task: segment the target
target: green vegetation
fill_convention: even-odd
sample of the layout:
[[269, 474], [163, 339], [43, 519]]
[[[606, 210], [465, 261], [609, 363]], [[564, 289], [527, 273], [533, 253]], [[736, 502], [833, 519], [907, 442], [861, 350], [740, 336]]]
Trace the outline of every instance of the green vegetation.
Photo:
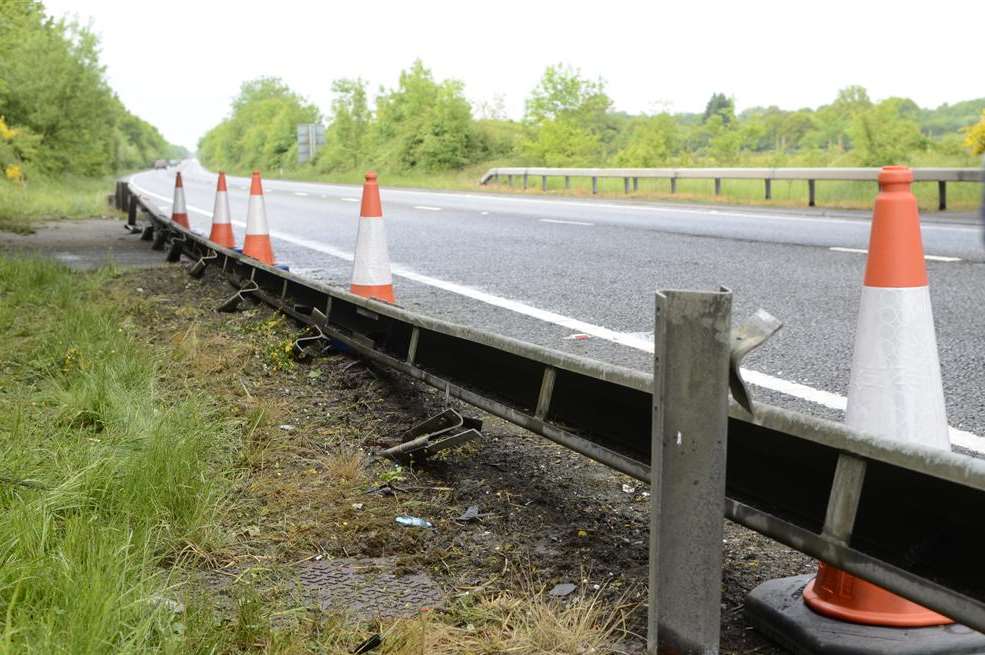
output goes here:
[[83, 276], [39, 260], [0, 259], [0, 340], [5, 343], [0, 386], [0, 563], [0, 653], [82, 653], [174, 651], [181, 638], [165, 563], [182, 559], [182, 553], [209, 548], [216, 538], [212, 520], [223, 493], [223, 477], [208, 473], [231, 429], [198, 394], [166, 392], [158, 381], [169, 360], [133, 337], [138, 328], [104, 290], [112, 271]]
[[[273, 158], [242, 150], [242, 140], [226, 126], [256, 115], [253, 82], [245, 83], [230, 117], [201, 140], [199, 155], [205, 165], [244, 173], [249, 168], [265, 168], [271, 174], [304, 179], [358, 180], [363, 169], [380, 169], [389, 184], [407, 183], [423, 186], [474, 186], [480, 170], [497, 165], [562, 166], [689, 167], [877, 166], [899, 163], [921, 166], [977, 166], [970, 128], [985, 108], [984, 98], [924, 110], [905, 97], [873, 101], [862, 86], [845, 87], [830, 104], [814, 109], [782, 110], [776, 107], [753, 107], [736, 114], [734, 99], [713, 93], [703, 113], [635, 115], [614, 111], [602, 79], [592, 80], [566, 65], [549, 66], [527, 99], [524, 118], [518, 121], [506, 119], [500, 106], [481, 105], [478, 119], [465, 99], [460, 81], [436, 81], [420, 60], [401, 74], [396, 90], [381, 89], [371, 110], [363, 80], [337, 80], [332, 86], [335, 96], [327, 121], [326, 142], [315, 161], [300, 166], [295, 160], [293, 124], [269, 121], [249, 126], [286, 145]], [[847, 184], [819, 185], [819, 198], [850, 206], [859, 198], [870, 201], [871, 186]], [[265, 80], [276, 88], [281, 102], [313, 121], [318, 113], [279, 81]], [[761, 184], [727, 182], [724, 199], [742, 202], [762, 199]], [[956, 184], [950, 199], [960, 205], [965, 197], [977, 197], [977, 191]], [[700, 183], [680, 188], [684, 198], [708, 195]], [[783, 184], [773, 185], [776, 202], [785, 202]], [[655, 187], [641, 193], [658, 197], [670, 194]], [[802, 203], [803, 191], [792, 193]]]
[[107, 195], [113, 186], [113, 178], [107, 177], [86, 178], [75, 176], [67, 176], [59, 178], [48, 178], [42, 177], [18, 184], [0, 182], [0, 229], [23, 234], [31, 233], [36, 222], [51, 219], [74, 218], [89, 218], [104, 215], [108, 212]]
[[[129, 112], [109, 88], [98, 55], [98, 40], [93, 33], [75, 22], [47, 18], [42, 3], [35, 0], [0, 0], [0, 183], [0, 229], [25, 229], [26, 221], [14, 218], [75, 216], [87, 211], [91, 215], [100, 213], [105, 203], [96, 203], [93, 190], [96, 180], [106, 190], [105, 177], [120, 171], [148, 167], [155, 159], [182, 156], [185, 151], [167, 143], [157, 129]], [[20, 185], [31, 186], [24, 190], [14, 188]]]

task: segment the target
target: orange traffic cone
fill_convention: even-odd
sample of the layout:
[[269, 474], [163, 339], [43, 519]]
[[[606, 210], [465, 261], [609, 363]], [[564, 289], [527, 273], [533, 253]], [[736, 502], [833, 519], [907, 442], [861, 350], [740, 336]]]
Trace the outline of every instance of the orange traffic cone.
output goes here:
[[259, 171], [252, 171], [250, 195], [247, 216], [247, 226], [243, 249], [243, 254], [270, 266], [275, 264], [265, 212], [265, 207]]
[[368, 171], [365, 176], [351, 286], [352, 293], [368, 298], [375, 298], [390, 303], [395, 302], [390, 263], [385, 235], [377, 175], [374, 171]]
[[[914, 175], [908, 167], [884, 166], [879, 176], [880, 192], [876, 199], [871, 229], [869, 251], [860, 306], [847, 404], [846, 423], [862, 431], [904, 443], [915, 443], [950, 451], [950, 442], [917, 205], [910, 187]], [[822, 615], [854, 623], [898, 627], [916, 627], [948, 624], [954, 621], [822, 562], [817, 576], [803, 591], [805, 604]]]
[[171, 221], [187, 229], [190, 229], [184, 194], [182, 177], [180, 171], [176, 173], [176, 177], [172, 213]]
[[230, 249], [235, 247], [235, 240], [230, 221], [230, 212], [225, 174], [220, 170], [217, 185], [211, 230], [209, 239], [219, 245]]

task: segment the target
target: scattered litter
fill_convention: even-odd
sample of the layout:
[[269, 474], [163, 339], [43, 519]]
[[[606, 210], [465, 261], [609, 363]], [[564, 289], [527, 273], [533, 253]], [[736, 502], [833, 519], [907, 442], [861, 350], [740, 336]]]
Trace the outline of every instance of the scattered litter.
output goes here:
[[159, 595], [154, 595], [147, 599], [148, 602], [156, 607], [163, 607], [176, 614], [180, 614], [184, 612], [185, 608], [184, 604], [172, 599]]
[[588, 537], [588, 533], [587, 531], [583, 529], [579, 529], [577, 533], [578, 537], [582, 538], [586, 538]]
[[366, 492], [368, 494], [379, 494], [385, 496], [395, 496], [397, 491], [406, 493], [407, 490], [397, 486], [387, 483], [375, 488], [371, 489]]
[[550, 596], [559, 598], [564, 597], [572, 593], [576, 589], [576, 585], [572, 583], [561, 583], [552, 588], [549, 593]]
[[565, 340], [586, 340], [590, 339], [590, 335], [582, 333], [576, 333], [562, 338]]
[[136, 290], [139, 293], [143, 293], [144, 291], [144, 289], [140, 287], [137, 287]]
[[628, 484], [622, 484], [622, 491], [625, 493], [630, 494], [634, 494], [636, 490], [636, 488]]
[[394, 520], [399, 524], [408, 527], [417, 527], [430, 529], [435, 526], [427, 520], [422, 518], [409, 516], [399, 516]]
[[457, 521], [464, 522], [468, 522], [475, 521], [479, 520], [480, 516], [479, 510], [478, 506], [474, 505], [468, 507], [463, 514], [456, 519]]
[[353, 509], [358, 511], [363, 509], [364, 505], [363, 503], [353, 503], [352, 506]]
[[351, 650], [352, 655], [358, 655], [370, 652], [382, 645], [382, 637], [379, 633], [373, 635], [361, 643], [352, 651]]
[[289, 424], [282, 424], [278, 426], [281, 430], [287, 431], [289, 432], [294, 430], [296, 426]]

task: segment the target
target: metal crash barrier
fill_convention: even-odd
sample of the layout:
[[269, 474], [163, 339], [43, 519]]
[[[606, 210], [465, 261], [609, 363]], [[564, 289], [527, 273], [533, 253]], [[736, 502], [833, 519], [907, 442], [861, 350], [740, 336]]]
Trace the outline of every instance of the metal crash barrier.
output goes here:
[[[985, 631], [985, 572], [980, 565], [981, 544], [985, 541], [985, 461], [919, 446], [901, 446], [850, 429], [846, 426], [751, 400], [738, 377], [738, 360], [748, 348], [749, 328], [731, 331], [731, 293], [725, 289], [710, 293], [667, 291], [656, 296], [654, 376], [451, 323], [364, 298], [262, 264], [171, 223], [150, 200], [139, 197], [123, 182], [114, 196], [118, 209], [132, 209], [131, 229], [174, 255], [188, 257], [199, 274], [204, 267], [216, 267], [237, 290], [235, 298], [261, 301], [379, 365], [388, 367], [651, 485], [650, 634], [652, 653], [658, 641], [680, 652], [717, 652], [721, 601], [721, 516], [940, 612], [978, 630]], [[137, 228], [136, 219], [148, 223], [153, 233]], [[729, 374], [735, 399], [729, 398]]]

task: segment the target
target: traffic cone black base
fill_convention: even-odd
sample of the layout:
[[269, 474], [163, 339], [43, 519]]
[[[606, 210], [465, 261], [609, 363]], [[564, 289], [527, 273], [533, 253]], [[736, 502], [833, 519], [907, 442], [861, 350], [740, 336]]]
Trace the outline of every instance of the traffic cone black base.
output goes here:
[[864, 625], [831, 619], [814, 612], [803, 602], [803, 588], [814, 578], [813, 574], [771, 580], [758, 586], [746, 596], [744, 610], [747, 621], [759, 631], [795, 655], [985, 655], [985, 636], [963, 625], [957, 624], [919, 628], [894, 628]]

